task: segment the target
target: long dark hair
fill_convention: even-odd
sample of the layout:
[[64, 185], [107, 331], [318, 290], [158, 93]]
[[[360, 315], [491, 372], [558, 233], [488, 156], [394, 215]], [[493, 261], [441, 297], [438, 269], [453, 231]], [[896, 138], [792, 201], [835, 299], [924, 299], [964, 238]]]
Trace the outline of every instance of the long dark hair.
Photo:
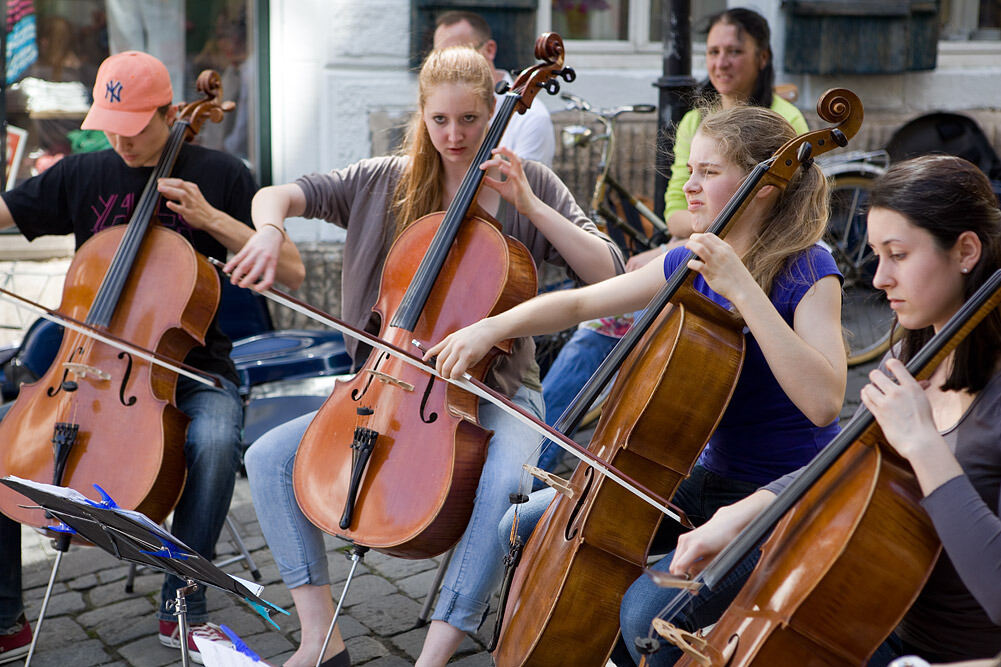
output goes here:
[[[770, 29], [766, 19], [758, 13], [750, 9], [742, 8], [732, 8], [709, 17], [706, 33], [719, 23], [736, 26], [738, 37], [746, 33], [752, 38], [759, 50], [768, 54], [767, 63], [759, 72], [747, 104], [770, 108], [773, 100], [773, 91], [775, 76], [772, 51], [770, 45]], [[703, 104], [719, 103], [719, 94], [708, 77], [697, 88], [696, 93]]]
[[[1001, 211], [986, 175], [966, 159], [948, 155], [926, 155], [895, 164], [875, 183], [870, 196], [870, 207], [887, 209], [903, 215], [912, 224], [928, 232], [943, 252], [952, 249], [963, 232], [973, 231], [982, 243], [981, 258], [968, 274], [964, 274], [964, 299], [968, 299], [1001, 265]], [[942, 389], [976, 392], [984, 388], [997, 369], [997, 362], [1001, 352], [1001, 314], [996, 309], [956, 348], [953, 367]], [[923, 329], [906, 331], [897, 355], [905, 362], [909, 361], [935, 333], [930, 326]]]

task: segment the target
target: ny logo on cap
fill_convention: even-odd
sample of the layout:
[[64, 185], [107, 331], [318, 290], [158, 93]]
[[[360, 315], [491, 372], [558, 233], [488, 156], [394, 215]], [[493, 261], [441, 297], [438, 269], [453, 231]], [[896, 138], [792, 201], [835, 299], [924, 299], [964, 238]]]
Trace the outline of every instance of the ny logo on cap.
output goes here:
[[110, 80], [106, 85], [105, 99], [112, 103], [121, 101], [122, 82]]

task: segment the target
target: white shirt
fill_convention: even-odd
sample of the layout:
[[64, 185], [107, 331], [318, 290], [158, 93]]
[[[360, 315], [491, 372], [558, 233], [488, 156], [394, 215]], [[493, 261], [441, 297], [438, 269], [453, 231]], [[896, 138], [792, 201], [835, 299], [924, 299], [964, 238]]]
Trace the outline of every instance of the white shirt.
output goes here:
[[[555, 152], [555, 135], [549, 111], [537, 95], [529, 109], [524, 114], [514, 113], [502, 137], [500, 145], [508, 148], [523, 159], [535, 160], [551, 167]], [[495, 94], [496, 102], [494, 113], [495, 118], [503, 96]], [[511, 86], [514, 82], [508, 73], [504, 71], [504, 80]]]

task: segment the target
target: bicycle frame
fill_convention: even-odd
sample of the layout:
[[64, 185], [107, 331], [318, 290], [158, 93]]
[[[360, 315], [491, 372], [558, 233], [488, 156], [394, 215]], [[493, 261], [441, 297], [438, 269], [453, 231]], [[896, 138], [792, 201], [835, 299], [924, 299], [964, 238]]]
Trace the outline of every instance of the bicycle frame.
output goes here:
[[[615, 146], [614, 127], [615, 117], [626, 112], [651, 112], [655, 110], [651, 105], [625, 106], [599, 112], [593, 111], [588, 103], [572, 95], [563, 95], [570, 103], [569, 108], [576, 109], [593, 115], [603, 126], [603, 131], [595, 136], [588, 127], [581, 126], [571, 126], [564, 129], [564, 140], [569, 139], [573, 146], [581, 146], [602, 142], [597, 175], [590, 203], [590, 215], [603, 219], [608, 227], [614, 227], [623, 233], [634, 244], [642, 249], [651, 249], [670, 236], [665, 222], [648, 207], [629, 192], [627, 188], [611, 175], [611, 164]], [[643, 232], [638, 217], [631, 220], [622, 217], [631, 218], [627, 206], [631, 208], [649, 223], [654, 232], [649, 237]], [[610, 192], [617, 195], [623, 209], [623, 216], [614, 210], [609, 199]]]

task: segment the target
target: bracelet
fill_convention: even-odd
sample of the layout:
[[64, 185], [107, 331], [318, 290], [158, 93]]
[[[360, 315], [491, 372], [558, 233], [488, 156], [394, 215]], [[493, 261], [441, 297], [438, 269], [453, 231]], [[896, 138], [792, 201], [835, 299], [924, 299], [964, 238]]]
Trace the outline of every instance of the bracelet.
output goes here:
[[279, 231], [283, 238], [283, 239], [287, 239], [287, 235], [286, 230], [279, 226], [273, 223], [263, 223], [261, 227], [272, 227]]

